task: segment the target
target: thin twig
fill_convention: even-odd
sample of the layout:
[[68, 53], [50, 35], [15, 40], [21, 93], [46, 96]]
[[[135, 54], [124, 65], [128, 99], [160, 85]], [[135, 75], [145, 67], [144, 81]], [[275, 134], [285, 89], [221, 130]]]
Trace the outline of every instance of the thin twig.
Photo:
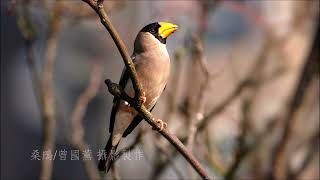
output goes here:
[[[45, 62], [44, 69], [42, 74], [43, 78], [41, 80], [37, 70], [35, 60], [35, 51], [34, 46], [35, 32], [34, 27], [31, 22], [31, 1], [22, 1], [22, 14], [18, 16], [18, 26], [20, 29], [25, 41], [27, 49], [27, 59], [28, 67], [30, 71], [35, 95], [37, 99], [38, 104], [43, 122], [43, 134], [42, 151], [48, 151], [48, 153], [53, 153], [54, 149], [55, 137], [55, 114], [54, 87], [53, 79], [55, 55], [56, 51], [56, 47], [60, 23], [60, 13], [61, 3], [57, 2], [54, 7], [53, 13], [49, 21], [49, 31], [47, 39], [47, 45], [45, 55]], [[46, 159], [42, 159], [41, 166], [41, 170], [40, 179], [51, 179], [53, 161], [49, 158], [44, 158]]]
[[151, 113], [147, 110], [145, 106], [140, 106], [140, 103], [126, 94], [119, 86], [120, 85], [113, 83], [109, 78], [106, 82], [108, 89], [111, 94], [124, 100], [128, 102], [131, 106], [135, 108], [138, 113], [155, 129], [171, 143], [184, 157], [192, 166], [198, 173], [201, 177], [205, 179], [209, 179], [209, 177], [201, 165], [190, 152], [176, 136], [172, 134], [166, 129], [163, 129], [161, 132], [159, 125], [155, 122], [153, 117]]
[[132, 81], [134, 90], [135, 90], [135, 97], [136, 99], [140, 99], [142, 93], [140, 84], [138, 83], [138, 79], [137, 74], [135, 70], [134, 64], [123, 41], [122, 40], [116, 30], [112, 24], [110, 19], [104, 9], [104, 8], [103, 4], [104, 0], [100, 0], [96, 1], [92, 0], [81, 0], [87, 3], [89, 5], [95, 10], [97, 14], [100, 18], [101, 22], [108, 31], [109, 32], [117, 47], [122, 57], [124, 63], [126, 67]]
[[234, 174], [235, 176], [236, 171], [240, 165], [240, 163], [243, 159], [248, 153], [247, 146], [245, 141], [247, 137], [246, 137], [248, 133], [249, 127], [249, 125], [248, 125], [250, 121], [249, 112], [251, 108], [252, 102], [252, 98], [248, 99], [250, 98], [244, 100], [242, 109], [244, 118], [243, 119], [241, 122], [241, 133], [238, 138], [238, 147], [235, 154], [235, 159], [231, 166], [226, 174], [225, 179], [228, 180], [234, 179]]
[[[42, 147], [43, 151], [48, 151], [53, 153], [55, 144], [55, 108], [54, 77], [53, 79], [54, 71], [54, 65], [56, 53], [58, 34], [60, 27], [60, 18], [62, 2], [56, 2], [49, 22], [49, 30], [47, 40], [47, 45], [45, 55], [45, 60], [42, 77], [43, 77], [41, 84], [41, 89], [43, 97], [42, 102], [43, 100], [43, 111], [44, 115], [43, 124], [43, 143]], [[42, 159], [40, 179], [51, 179], [52, 171], [53, 167], [53, 161], [49, 159]]]
[[[271, 49], [274, 45], [279, 43], [283, 41], [280, 39], [276, 40], [272, 35], [268, 33], [267, 36], [266, 40], [259, 54], [256, 59], [255, 63], [251, 69], [248, 74], [244, 79], [240, 81], [236, 87], [221, 103], [216, 106], [205, 115], [204, 116], [202, 120], [196, 125], [196, 133], [199, 133], [203, 131], [211, 121], [211, 119], [220, 113], [238, 97], [240, 96], [245, 89], [255, 84], [257, 85], [258, 84], [263, 82], [257, 80], [257, 79], [251, 75], [255, 74], [262, 68]], [[159, 170], [163, 170], [168, 164], [165, 162], [157, 166], [161, 169]], [[182, 137], [183, 141], [183, 142], [187, 139], [188, 139], [189, 134], [186, 136]], [[280, 74], [276, 73], [275, 75], [279, 76]], [[266, 78], [269, 79], [271, 78]], [[259, 139], [261, 138], [256, 138]]]
[[[182, 110], [186, 116], [188, 124], [188, 132], [185, 134], [188, 134], [187, 141], [187, 147], [192, 153], [193, 147], [197, 132], [197, 125], [201, 122], [203, 118], [203, 114], [205, 103], [205, 93], [209, 87], [211, 81], [214, 76], [210, 72], [207, 65], [207, 61], [204, 55], [204, 50], [202, 42], [203, 37], [207, 31], [209, 18], [209, 12], [213, 13], [217, 7], [220, 0], [212, 1], [203, 0], [199, 2], [201, 10], [198, 22], [198, 31], [197, 35], [193, 35], [191, 43], [192, 60], [192, 65], [189, 66], [189, 75], [193, 82], [188, 80], [188, 85], [194, 87], [199, 86], [199, 89], [191, 88], [192, 90], [187, 92], [187, 96], [184, 102], [184, 106]], [[200, 84], [198, 84], [196, 75], [204, 75], [204, 79], [201, 80]], [[164, 160], [156, 166], [165, 167], [164, 163], [170, 164], [168, 160]], [[194, 178], [194, 173], [192, 171], [188, 171], [190, 174], [189, 178]], [[194, 71], [198, 66], [200, 67], [200, 71]], [[168, 108], [175, 109], [169, 104]], [[198, 96], [193, 96], [195, 92]], [[155, 172], [158, 172], [158, 167], [157, 169]], [[169, 117], [172, 114], [168, 114]], [[193, 81], [195, 84], [194, 86]]]

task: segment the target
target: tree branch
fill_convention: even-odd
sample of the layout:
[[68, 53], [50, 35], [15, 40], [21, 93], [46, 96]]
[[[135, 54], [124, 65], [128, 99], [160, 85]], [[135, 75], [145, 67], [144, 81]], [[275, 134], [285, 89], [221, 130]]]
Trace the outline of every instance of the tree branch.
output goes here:
[[[47, 45], [45, 53], [45, 59], [42, 76], [43, 78], [41, 79], [36, 67], [35, 59], [35, 55], [34, 40], [36, 35], [34, 27], [31, 21], [31, 5], [32, 1], [22, 1], [21, 15], [18, 10], [18, 19], [17, 23], [20, 30], [25, 41], [27, 48], [27, 59], [28, 67], [30, 71], [32, 77], [31, 78], [35, 94], [40, 111], [43, 125], [42, 126], [42, 151], [47, 151], [53, 154], [55, 143], [55, 114], [56, 116], [55, 108], [54, 85], [53, 79], [54, 69], [54, 65], [56, 50], [57, 41], [60, 24], [60, 14], [61, 2], [58, 2], [54, 5], [52, 13], [49, 20], [49, 31], [47, 35]], [[41, 164], [41, 168], [40, 179], [51, 179], [53, 161], [49, 159], [42, 159]], [[13, 6], [18, 9], [16, 5]]]
[[97, 14], [100, 18], [101, 22], [108, 31], [109, 32], [117, 47], [122, 57], [124, 63], [126, 67], [132, 81], [133, 87], [135, 91], [135, 98], [138, 99], [141, 97], [141, 87], [138, 81], [137, 72], [136, 74], [134, 64], [124, 43], [120, 37], [116, 30], [112, 24], [110, 19], [106, 13], [104, 9], [103, 2], [105, 0], [100, 0], [96, 1], [92, 0], [81, 0], [88, 4], [95, 10]]
[[172, 134], [166, 129], [163, 129], [161, 132], [159, 125], [155, 122], [153, 117], [151, 113], [146, 109], [144, 105], [140, 105], [140, 102], [139, 102], [133, 98], [129, 97], [120, 87], [119, 85], [112, 82], [112, 81], [108, 79], [104, 82], [107, 84], [109, 92], [113, 95], [122, 99], [128, 102], [131, 106], [135, 108], [142, 117], [155, 129], [171, 143], [184, 157], [192, 166], [198, 173], [201, 177], [205, 179], [209, 179], [209, 177], [201, 165], [190, 152], [176, 136]]
[[[54, 81], [54, 67], [56, 51], [57, 44], [58, 34], [60, 27], [60, 17], [62, 2], [57, 2], [53, 8], [53, 14], [51, 14], [49, 22], [49, 30], [47, 40], [47, 45], [45, 55], [45, 62], [44, 64], [41, 85], [41, 89], [43, 97], [41, 100], [44, 102], [42, 103], [43, 107], [43, 140], [42, 151], [49, 151], [53, 153], [55, 146], [55, 119], [56, 121], [55, 112], [55, 104]], [[53, 161], [49, 159], [43, 159], [41, 169], [40, 179], [50, 179], [51, 177], [53, 167]]]
[[154, 118], [150, 112], [146, 108], [142, 103], [140, 99], [141, 93], [141, 87], [138, 81], [137, 74], [132, 60], [129, 55], [125, 46], [120, 37], [113, 26], [109, 18], [103, 8], [103, 0], [98, 0], [97, 4], [93, 0], [82, 0], [89, 4], [96, 12], [99, 15], [101, 22], [109, 32], [115, 43], [122, 57], [128, 72], [132, 80], [132, 82], [135, 92], [135, 97], [133, 98], [129, 97], [122, 89], [120, 89], [119, 85], [112, 83], [111, 80], [106, 80], [106, 83], [111, 94], [121, 98], [128, 102], [144, 119], [173, 145], [186, 159], [193, 167], [203, 179], [209, 179], [209, 176], [201, 165], [196, 159], [188, 150], [178, 138], [172, 134], [166, 129], [160, 131], [160, 127], [154, 120]]

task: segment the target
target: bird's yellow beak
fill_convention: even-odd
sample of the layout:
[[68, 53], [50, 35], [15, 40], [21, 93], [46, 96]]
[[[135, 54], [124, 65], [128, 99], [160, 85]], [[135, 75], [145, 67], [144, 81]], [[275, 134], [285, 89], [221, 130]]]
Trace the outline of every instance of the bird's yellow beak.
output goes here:
[[163, 38], [167, 38], [169, 36], [178, 29], [178, 26], [174, 24], [166, 22], [159, 22], [160, 26], [158, 31], [159, 35]]

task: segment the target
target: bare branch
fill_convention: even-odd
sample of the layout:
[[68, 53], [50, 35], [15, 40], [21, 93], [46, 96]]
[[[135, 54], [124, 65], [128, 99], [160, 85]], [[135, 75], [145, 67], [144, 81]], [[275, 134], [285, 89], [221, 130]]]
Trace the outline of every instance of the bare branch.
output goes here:
[[128, 96], [118, 85], [114, 83], [110, 80], [106, 80], [106, 83], [111, 94], [124, 100], [128, 102], [131, 106], [135, 108], [142, 117], [155, 129], [171, 143], [185, 158], [199, 174], [202, 178], [207, 179], [209, 179], [209, 177], [203, 168], [200, 164], [190, 152], [176, 136], [172, 134], [166, 129], [160, 130], [159, 124], [156, 123], [151, 113], [142, 105], [134, 99]]
[[135, 97], [134, 99], [125, 94], [119, 87], [119, 86], [113, 83], [109, 80], [106, 81], [110, 93], [123, 99], [127, 101], [131, 106], [135, 108], [138, 113], [155, 129], [171, 143], [187, 160], [194, 168], [198, 172], [201, 177], [205, 179], [209, 179], [209, 176], [201, 165], [177, 137], [170, 133], [165, 129], [161, 131], [159, 126], [154, 120], [154, 118], [150, 112], [146, 108], [142, 103], [140, 99], [141, 93], [141, 89], [137, 76], [133, 62], [129, 55], [125, 46], [120, 37], [113, 26], [109, 18], [103, 8], [103, 0], [99, 0], [96, 4], [94, 1], [86, 0], [82, 0], [89, 4], [96, 12], [100, 16], [101, 22], [109, 32], [114, 41], [118, 48], [131, 78], [135, 92]]
[[138, 82], [138, 78], [136, 73], [135, 70], [134, 64], [132, 60], [124, 43], [118, 34], [116, 30], [112, 24], [109, 18], [104, 9], [103, 2], [103, 0], [98, 0], [97, 2], [93, 0], [82, 0], [91, 6], [96, 12], [97, 14], [100, 18], [101, 22], [108, 31], [109, 32], [117, 47], [122, 57], [124, 63], [127, 68], [127, 70], [133, 83], [133, 85], [135, 92], [135, 98], [138, 99], [141, 97], [141, 87], [139, 83]]
[[[27, 50], [27, 59], [28, 67], [30, 71], [35, 95], [37, 99], [38, 104], [43, 122], [42, 150], [47, 152], [53, 153], [55, 144], [55, 104], [53, 76], [54, 70], [54, 64], [56, 49], [58, 35], [60, 24], [60, 14], [61, 2], [57, 2], [54, 7], [52, 14], [49, 21], [49, 32], [47, 36], [47, 45], [45, 53], [45, 61], [44, 68], [42, 76], [43, 78], [41, 80], [37, 70], [35, 60], [35, 51], [34, 46], [35, 32], [34, 27], [31, 22], [31, 1], [22, 1], [22, 11], [20, 15], [18, 11], [18, 26], [24, 38], [26, 44]], [[41, 163], [41, 170], [40, 179], [51, 179], [53, 161], [48, 159], [43, 159]]]
[[[60, 27], [60, 18], [62, 2], [56, 2], [52, 14], [50, 18], [49, 27], [49, 31], [47, 39], [47, 45], [45, 55], [45, 62], [42, 75], [43, 79], [41, 81], [41, 89], [43, 97], [42, 101], [43, 107], [43, 144], [42, 151], [50, 151], [51, 153], [54, 151], [55, 141], [55, 103], [54, 82], [53, 78], [54, 72], [54, 65], [56, 53], [58, 34]], [[53, 161], [48, 159], [42, 159], [42, 166], [41, 170], [40, 179], [51, 179]]]

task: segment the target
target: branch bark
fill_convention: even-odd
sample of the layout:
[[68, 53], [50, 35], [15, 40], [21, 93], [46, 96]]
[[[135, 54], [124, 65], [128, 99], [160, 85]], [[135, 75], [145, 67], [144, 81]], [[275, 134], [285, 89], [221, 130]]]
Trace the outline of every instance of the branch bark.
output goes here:
[[82, 0], [91, 6], [96, 12], [99, 16], [102, 24], [103, 24], [110, 34], [116, 45], [123, 59], [124, 63], [131, 78], [135, 92], [135, 97], [133, 98], [129, 97], [117, 84], [111, 82], [111, 80], [106, 80], [107, 85], [110, 93], [127, 101], [131, 106], [135, 108], [138, 113], [154, 128], [174, 146], [185, 158], [193, 167], [203, 179], [209, 179], [209, 176], [201, 165], [196, 159], [177, 137], [169, 132], [167, 129], [160, 131], [160, 127], [158, 125], [154, 120], [154, 118], [150, 112], [146, 108], [142, 103], [140, 99], [141, 93], [141, 87], [138, 81], [137, 76], [133, 62], [129, 55], [125, 46], [120, 37], [113, 26], [103, 7], [103, 0], [98, 0], [97, 4], [94, 0]]
[[94, 9], [97, 14], [100, 18], [101, 22], [108, 31], [116, 45], [122, 57], [124, 63], [126, 67], [132, 81], [133, 87], [135, 91], [135, 98], [138, 99], [141, 97], [141, 87], [139, 83], [138, 82], [137, 74], [135, 71], [134, 63], [133, 62], [124, 43], [120, 37], [116, 30], [112, 24], [110, 19], [104, 9], [104, 8], [103, 4], [104, 0], [100, 0], [96, 1], [92, 0], [81, 0], [87, 3], [93, 9]]
[[115, 96], [120, 98], [128, 102], [131, 106], [135, 108], [136, 110], [144, 119], [146, 121], [164, 137], [177, 149], [192, 166], [198, 173], [203, 179], [209, 179], [209, 176], [201, 165], [185, 146], [183, 144], [176, 136], [172, 134], [166, 129], [163, 129], [161, 132], [159, 126], [154, 120], [154, 118], [151, 113], [147, 110], [145, 106], [140, 104], [140, 102], [130, 97], [120, 88], [118, 84], [113, 83], [111, 80], [107, 79], [105, 82], [107, 85], [110, 93]]
[[[18, 25], [23, 36], [27, 47], [27, 61], [29, 70], [30, 70], [34, 91], [40, 111], [43, 125], [42, 126], [42, 151], [48, 151], [49, 154], [53, 153], [55, 144], [55, 114], [56, 116], [55, 108], [54, 85], [53, 79], [54, 69], [54, 65], [56, 50], [57, 41], [60, 24], [60, 14], [61, 2], [56, 2], [53, 8], [54, 8], [49, 20], [49, 31], [47, 37], [47, 45], [45, 53], [45, 59], [42, 76], [42, 80], [36, 68], [35, 57], [34, 41], [36, 34], [33, 25], [31, 21], [31, 1], [23, 1], [22, 3], [21, 14], [18, 15]], [[53, 162], [51, 158], [46, 158], [41, 160], [41, 166], [40, 179], [51, 179], [52, 170]]]
[[[43, 97], [41, 100], [43, 101], [42, 105], [43, 105], [43, 140], [42, 151], [48, 151], [53, 153], [55, 146], [55, 113], [55, 103], [54, 80], [53, 76], [54, 74], [54, 67], [56, 51], [57, 44], [58, 34], [60, 27], [60, 15], [61, 11], [60, 10], [62, 2], [56, 2], [49, 23], [49, 31], [47, 39], [47, 44], [45, 56], [45, 62], [42, 76], [43, 76], [41, 83], [41, 89]], [[49, 159], [42, 159], [40, 179], [51, 179], [52, 171], [53, 167], [53, 161]]]

